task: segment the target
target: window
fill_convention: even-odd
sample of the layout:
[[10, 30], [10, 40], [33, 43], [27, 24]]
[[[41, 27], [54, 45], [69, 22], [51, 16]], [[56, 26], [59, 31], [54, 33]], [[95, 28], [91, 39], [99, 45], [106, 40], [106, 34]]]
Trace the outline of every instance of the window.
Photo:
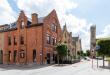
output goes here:
[[11, 45], [11, 37], [8, 37], [8, 45]]
[[50, 38], [49, 34], [46, 35], [46, 40], [47, 44], [51, 44], [51, 36]]
[[21, 28], [24, 28], [24, 23], [25, 22], [21, 21]]
[[54, 37], [52, 37], [52, 45], [55, 45], [56, 43], [56, 38]]
[[65, 39], [67, 36], [65, 32], [65, 34]]
[[57, 42], [56, 37], [55, 39], [55, 45]]
[[21, 44], [24, 44], [24, 37], [22, 35], [20, 40]]
[[52, 45], [56, 44], [55, 43], [55, 40], [53, 36], [52, 38]]
[[53, 32], [56, 32], [56, 25], [54, 24], [52, 24], [51, 28]]
[[25, 53], [24, 50], [21, 50], [20, 53], [20, 58], [24, 58], [25, 57]]
[[14, 45], [17, 45], [17, 41], [15, 35], [14, 38]]
[[67, 43], [67, 41], [63, 42], [66, 43]]
[[68, 43], [72, 42], [70, 41], [72, 40], [68, 39]]

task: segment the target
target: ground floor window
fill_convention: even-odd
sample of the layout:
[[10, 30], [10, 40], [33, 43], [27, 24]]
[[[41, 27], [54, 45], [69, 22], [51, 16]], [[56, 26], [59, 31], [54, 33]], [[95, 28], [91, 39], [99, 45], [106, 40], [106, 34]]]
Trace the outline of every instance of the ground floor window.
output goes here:
[[25, 58], [25, 52], [26, 51], [22, 50], [20, 52], [20, 58]]

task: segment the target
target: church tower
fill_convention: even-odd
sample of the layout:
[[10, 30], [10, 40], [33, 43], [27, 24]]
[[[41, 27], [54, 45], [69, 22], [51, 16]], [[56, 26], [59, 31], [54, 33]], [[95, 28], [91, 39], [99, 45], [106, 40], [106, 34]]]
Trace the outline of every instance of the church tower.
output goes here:
[[95, 55], [95, 51], [96, 43], [96, 25], [92, 25], [90, 29], [90, 34], [91, 32], [90, 37], [90, 50], [92, 53], [92, 55]]

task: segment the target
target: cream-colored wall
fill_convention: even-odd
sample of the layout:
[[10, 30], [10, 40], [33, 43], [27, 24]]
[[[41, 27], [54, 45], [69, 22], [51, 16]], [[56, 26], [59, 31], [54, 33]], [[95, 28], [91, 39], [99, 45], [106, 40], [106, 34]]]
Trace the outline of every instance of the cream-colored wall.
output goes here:
[[[75, 51], [72, 49], [75, 49], [75, 46], [73, 45], [72, 36], [71, 37], [67, 30], [63, 31], [62, 37], [62, 41], [60, 42], [65, 43], [66, 40], [67, 47], [70, 51], [70, 55], [73, 56]], [[66, 38], [65, 36], [66, 33]], [[70, 39], [70, 43], [69, 41]]]
[[82, 50], [81, 42], [79, 38], [78, 37], [78, 41], [76, 41], [76, 58], [78, 56], [77, 53], [77, 52]]
[[3, 50], [4, 46], [4, 33], [0, 33], [0, 50]]

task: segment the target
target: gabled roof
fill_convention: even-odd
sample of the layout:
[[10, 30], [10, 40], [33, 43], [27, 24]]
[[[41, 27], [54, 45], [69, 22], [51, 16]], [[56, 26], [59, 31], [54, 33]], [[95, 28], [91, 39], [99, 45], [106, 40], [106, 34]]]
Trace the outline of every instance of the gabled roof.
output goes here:
[[[18, 22], [13, 22], [13, 23], [2, 25], [0, 27], [1, 29], [0, 30], [1, 32], [6, 31], [9, 29], [17, 28], [17, 24], [16, 23]], [[38, 18], [38, 23], [43, 23], [43, 21], [45, 17], [42, 17]], [[32, 22], [30, 18], [28, 18], [27, 25], [28, 26], [30, 26]]]
[[41, 17], [39, 18], [38, 19], [38, 23], [43, 23], [45, 17]]
[[[9, 30], [8, 29], [13, 29], [17, 28], [17, 21], [14, 22], [9, 24], [5, 24], [8, 26], [4, 26], [5, 25], [1, 26], [0, 25], [0, 33], [1, 32]], [[38, 24], [43, 23], [45, 18], [47, 17], [45, 16], [43, 17], [39, 17], [38, 20]], [[27, 26], [30, 26], [32, 23], [32, 19], [27, 17], [26, 15], [28, 21], [27, 24]], [[54, 9], [50, 14], [46, 15], [49, 16], [51, 14], [56, 14], [56, 11]], [[21, 11], [20, 15], [23, 16], [21, 15], [25, 15], [23, 11]], [[5, 27], [3, 28], [1, 28], [1, 27]], [[6, 27], [7, 27], [9, 28], [7, 29]], [[19, 18], [19, 17], [18, 16], [18, 18]]]
[[[39, 17], [38, 19], [38, 23], [43, 23], [45, 17]], [[30, 18], [27, 19], [29, 20], [27, 21], [32, 22], [32, 19]]]

